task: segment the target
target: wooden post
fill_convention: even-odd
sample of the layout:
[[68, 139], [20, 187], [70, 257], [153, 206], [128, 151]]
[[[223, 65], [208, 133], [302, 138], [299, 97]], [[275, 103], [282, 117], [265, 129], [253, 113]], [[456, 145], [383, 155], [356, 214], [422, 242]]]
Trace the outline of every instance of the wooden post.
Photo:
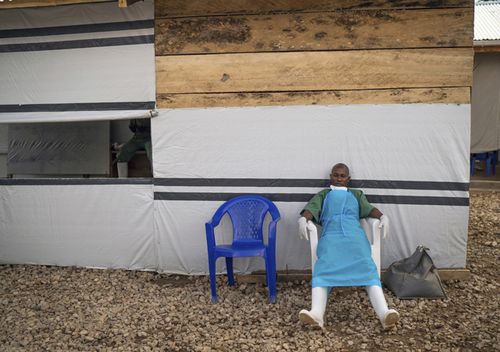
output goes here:
[[125, 8], [131, 5], [140, 0], [119, 0], [118, 2], [118, 6], [121, 8]]

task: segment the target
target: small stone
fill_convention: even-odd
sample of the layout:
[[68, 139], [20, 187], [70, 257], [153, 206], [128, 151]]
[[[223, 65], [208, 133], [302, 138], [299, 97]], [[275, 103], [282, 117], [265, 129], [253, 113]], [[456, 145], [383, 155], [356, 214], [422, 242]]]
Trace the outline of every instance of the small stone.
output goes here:
[[266, 336], [272, 336], [273, 334], [273, 330], [269, 328], [268, 328], [264, 330], [263, 329], [263, 334]]

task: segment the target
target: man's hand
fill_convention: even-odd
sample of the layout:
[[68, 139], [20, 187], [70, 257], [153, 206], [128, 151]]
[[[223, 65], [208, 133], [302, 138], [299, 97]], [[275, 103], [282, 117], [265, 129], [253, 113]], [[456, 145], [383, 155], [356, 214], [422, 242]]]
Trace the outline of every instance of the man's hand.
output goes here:
[[305, 217], [301, 217], [298, 219], [299, 231], [299, 236], [300, 238], [305, 240], [309, 240], [309, 235], [307, 227], [307, 220]]
[[382, 231], [382, 238], [386, 239], [389, 229], [389, 219], [386, 215], [382, 215], [380, 218], [379, 230], [381, 227]]

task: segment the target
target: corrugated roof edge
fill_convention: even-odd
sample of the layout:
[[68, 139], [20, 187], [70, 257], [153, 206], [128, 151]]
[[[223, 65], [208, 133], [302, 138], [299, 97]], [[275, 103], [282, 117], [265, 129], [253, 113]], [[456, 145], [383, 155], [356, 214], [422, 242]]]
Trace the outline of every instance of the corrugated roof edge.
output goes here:
[[495, 1], [485, 1], [476, 3], [474, 21], [474, 41], [479, 43], [481, 45], [498, 45], [496, 44], [491, 44], [488, 42], [500, 40], [500, 0]]

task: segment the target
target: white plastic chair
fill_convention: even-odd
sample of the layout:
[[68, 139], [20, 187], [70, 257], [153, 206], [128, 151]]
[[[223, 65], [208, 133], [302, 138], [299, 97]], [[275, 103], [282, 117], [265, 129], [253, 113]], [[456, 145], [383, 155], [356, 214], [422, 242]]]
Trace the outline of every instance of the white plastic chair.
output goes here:
[[[381, 253], [380, 249], [381, 245], [381, 229], [379, 229], [380, 220], [373, 218], [364, 218], [360, 220], [360, 223], [371, 244], [372, 257], [376, 265], [379, 276], [380, 278], [381, 268]], [[314, 266], [317, 259], [317, 253], [316, 251], [318, 243], [318, 233], [317, 228], [312, 221], [308, 221], [308, 225], [307, 227], [309, 234], [311, 248], [311, 252], [312, 270], [314, 270]]]

